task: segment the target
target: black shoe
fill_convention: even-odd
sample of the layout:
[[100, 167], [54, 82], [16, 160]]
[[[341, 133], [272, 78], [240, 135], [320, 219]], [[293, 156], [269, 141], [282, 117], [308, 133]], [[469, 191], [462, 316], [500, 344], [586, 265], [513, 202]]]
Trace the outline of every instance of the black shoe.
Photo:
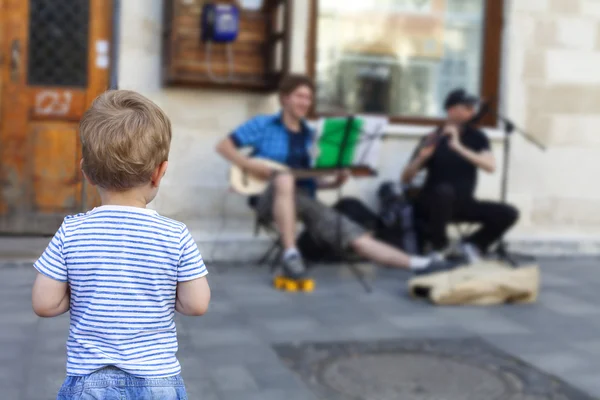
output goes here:
[[430, 264], [427, 267], [414, 271], [414, 275], [418, 276], [422, 276], [437, 273], [450, 271], [458, 267], [460, 264], [459, 262], [447, 260], [432, 260]]

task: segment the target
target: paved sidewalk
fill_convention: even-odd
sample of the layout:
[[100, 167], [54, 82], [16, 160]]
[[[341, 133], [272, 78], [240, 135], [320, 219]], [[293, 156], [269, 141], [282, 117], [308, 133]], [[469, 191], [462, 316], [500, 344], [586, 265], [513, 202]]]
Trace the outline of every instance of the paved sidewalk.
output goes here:
[[[251, 266], [211, 267], [210, 280], [213, 296], [210, 312], [202, 318], [177, 317], [181, 361], [190, 399], [215, 400], [244, 399], [310, 400], [314, 398], [301, 379], [285, 367], [270, 346], [275, 343], [318, 341], [364, 340], [404, 338], [456, 338], [478, 336], [502, 350], [566, 381], [592, 395], [600, 398], [600, 268], [599, 259], [542, 261], [543, 289], [537, 305], [482, 308], [439, 308], [407, 299], [404, 284], [407, 274], [389, 270], [369, 270], [375, 291], [368, 295], [345, 268], [322, 268], [317, 271], [317, 291], [309, 295], [293, 295], [277, 292], [270, 288], [265, 270]], [[69, 318], [39, 319], [30, 309], [30, 287], [34, 274], [33, 269], [5, 262], [0, 268], [0, 384], [2, 399], [53, 399], [64, 377], [65, 344]]]

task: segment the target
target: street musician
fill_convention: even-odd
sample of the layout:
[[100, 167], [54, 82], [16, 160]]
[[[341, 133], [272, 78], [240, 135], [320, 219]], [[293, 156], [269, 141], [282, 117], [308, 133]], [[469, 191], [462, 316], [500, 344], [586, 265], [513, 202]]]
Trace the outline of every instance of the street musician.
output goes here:
[[[313, 102], [314, 85], [310, 78], [302, 75], [289, 75], [282, 80], [279, 90], [279, 97], [282, 110], [277, 114], [256, 116], [240, 126], [218, 143], [217, 150], [223, 157], [238, 167], [271, 182], [265, 192], [251, 199], [251, 204], [261, 220], [273, 222], [280, 234], [284, 250], [282, 261], [284, 275], [290, 279], [305, 279], [307, 273], [303, 259], [296, 246], [296, 218], [301, 219], [314, 239], [340, 252], [352, 250], [363, 257], [387, 266], [408, 269], [421, 274], [447, 269], [449, 265], [444, 262], [438, 262], [426, 257], [410, 256], [399, 250], [375, 239], [356, 223], [316, 199], [317, 189], [338, 187], [346, 182], [348, 175], [336, 171], [330, 180], [296, 176], [292, 173], [275, 171], [259, 159], [267, 159], [298, 169], [305, 169], [310, 166], [310, 150], [315, 135], [305, 120]], [[247, 157], [239, 151], [244, 147], [253, 147], [253, 157]]]
[[486, 135], [471, 123], [476, 115], [476, 106], [480, 101], [462, 89], [456, 89], [447, 96], [444, 106], [447, 114], [447, 120], [437, 131], [424, 138], [414, 151], [412, 159], [402, 173], [401, 180], [404, 184], [410, 183], [421, 169], [428, 171], [425, 182], [417, 197], [415, 204], [415, 214], [417, 219], [425, 222], [428, 240], [433, 248], [432, 257], [440, 260], [444, 258], [448, 245], [446, 230], [448, 222], [480, 223], [482, 227], [461, 242], [461, 249], [469, 262], [477, 262], [484, 253], [514, 225], [518, 218], [518, 211], [515, 207], [497, 202], [477, 200], [474, 195], [477, 183], [477, 173], [479, 169], [492, 174], [496, 168], [496, 162]]

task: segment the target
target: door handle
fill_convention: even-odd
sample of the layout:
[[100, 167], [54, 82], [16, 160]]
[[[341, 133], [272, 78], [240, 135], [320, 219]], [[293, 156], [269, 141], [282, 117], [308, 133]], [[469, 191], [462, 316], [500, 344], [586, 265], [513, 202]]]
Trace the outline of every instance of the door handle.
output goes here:
[[12, 82], [18, 82], [19, 78], [21, 63], [21, 54], [20, 43], [19, 39], [14, 39], [12, 43], [11, 48], [10, 74]]

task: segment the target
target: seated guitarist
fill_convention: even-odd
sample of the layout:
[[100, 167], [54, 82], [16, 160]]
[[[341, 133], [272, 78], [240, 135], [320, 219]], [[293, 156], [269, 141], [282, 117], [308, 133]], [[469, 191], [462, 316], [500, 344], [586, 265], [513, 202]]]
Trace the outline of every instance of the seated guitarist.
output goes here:
[[[327, 182], [323, 179], [297, 179], [290, 173], [277, 173], [257, 160], [245, 156], [238, 149], [244, 147], [253, 147], [253, 156], [269, 159], [286, 165], [292, 168], [309, 168], [311, 164], [310, 151], [314, 138], [313, 131], [304, 120], [312, 105], [314, 90], [313, 82], [307, 77], [300, 75], [291, 75], [282, 80], [279, 90], [279, 96], [282, 109], [278, 114], [257, 116], [240, 126], [217, 145], [217, 151], [227, 160], [256, 176], [272, 181], [268, 190], [261, 195], [250, 199], [250, 203], [262, 221], [273, 221], [280, 232], [284, 250], [282, 262], [285, 275], [292, 279], [298, 279], [306, 276], [306, 268], [296, 245], [296, 218], [302, 220], [312, 237], [340, 251], [351, 249], [363, 257], [384, 265], [412, 270], [418, 273], [426, 273], [447, 269], [447, 264], [423, 257], [410, 256], [371, 237], [363, 228], [317, 200], [316, 193], [318, 189], [337, 188], [346, 182], [348, 175], [343, 173], [335, 173], [333, 181]], [[338, 218], [341, 218], [341, 240], [338, 239]], [[340, 241], [343, 248], [339, 249]]]

